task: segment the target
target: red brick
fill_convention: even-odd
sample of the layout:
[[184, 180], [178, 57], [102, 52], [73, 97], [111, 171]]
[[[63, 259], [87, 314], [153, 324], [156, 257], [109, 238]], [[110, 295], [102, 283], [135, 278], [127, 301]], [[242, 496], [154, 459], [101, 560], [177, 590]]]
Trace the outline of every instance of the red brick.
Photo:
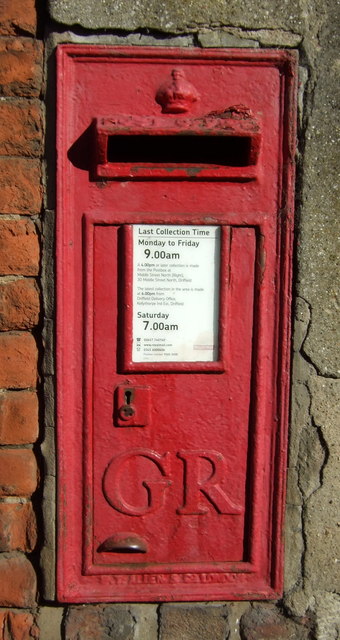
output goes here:
[[0, 584], [0, 606], [9, 607], [29, 607], [34, 606], [36, 595], [36, 574], [31, 564], [24, 555], [16, 553], [12, 555], [4, 554], [0, 554], [0, 573], [1, 577]]
[[43, 121], [41, 104], [39, 100], [28, 100], [24, 98], [17, 99], [3, 99], [0, 103], [0, 155], [16, 155], [36, 157], [42, 154], [43, 130]]
[[6, 391], [0, 393], [0, 445], [14, 445], [27, 444], [35, 442], [38, 436], [38, 401], [37, 394], [33, 391]]
[[36, 520], [31, 502], [22, 504], [0, 503], [0, 552], [17, 551], [31, 552], [35, 546], [37, 537]]
[[36, 490], [38, 482], [38, 472], [36, 459], [32, 450], [28, 449], [6, 449], [4, 448], [0, 450], [0, 496], [12, 496], [29, 497]]
[[38, 640], [39, 636], [39, 630], [35, 622], [35, 620], [32, 614], [27, 612], [19, 612], [9, 611], [7, 619], [8, 639], [11, 640]]
[[16, 333], [0, 333], [0, 361], [2, 364], [0, 371], [0, 388], [18, 389], [22, 389], [36, 386], [37, 378], [37, 347], [33, 336], [27, 332]]
[[32, 450], [28, 449], [0, 449], [0, 495], [5, 496], [17, 496], [28, 497], [36, 490], [38, 481], [38, 474], [36, 458]]
[[30, 329], [36, 326], [39, 320], [40, 303], [38, 287], [34, 279], [30, 278], [23, 279], [0, 281], [0, 331], [20, 329]]
[[0, 275], [9, 275], [16, 274], [37, 276], [39, 272], [39, 259], [40, 255], [39, 246], [39, 242], [35, 225], [31, 220], [8, 220], [0, 218]]
[[42, 80], [43, 47], [41, 42], [30, 38], [1, 38], [0, 43], [0, 95], [7, 96], [36, 97], [40, 95]]
[[0, 35], [15, 35], [21, 32], [24, 32], [28, 34], [35, 35], [36, 29], [36, 19], [35, 0], [14, 0], [2, 0], [0, 3]]
[[0, 212], [4, 214], [17, 214], [28, 215], [40, 213], [42, 200], [41, 175], [41, 168], [40, 161], [36, 159], [26, 158], [16, 158], [0, 157]]

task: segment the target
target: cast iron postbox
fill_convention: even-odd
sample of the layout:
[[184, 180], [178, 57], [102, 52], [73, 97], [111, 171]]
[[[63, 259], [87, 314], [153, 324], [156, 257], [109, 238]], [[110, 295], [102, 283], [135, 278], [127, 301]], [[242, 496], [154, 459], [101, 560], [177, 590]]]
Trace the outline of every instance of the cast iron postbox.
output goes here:
[[57, 370], [58, 382], [58, 599], [73, 602], [278, 598], [282, 585], [282, 526], [288, 398], [290, 274], [295, 126], [295, 56], [283, 51], [146, 49], [64, 45], [58, 50]]

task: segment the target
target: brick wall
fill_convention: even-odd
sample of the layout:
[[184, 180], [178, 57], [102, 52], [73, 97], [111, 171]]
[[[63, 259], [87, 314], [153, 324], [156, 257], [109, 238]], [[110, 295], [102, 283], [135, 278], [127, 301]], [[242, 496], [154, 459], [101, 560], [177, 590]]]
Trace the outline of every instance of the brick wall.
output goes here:
[[38, 402], [37, 389], [39, 382], [38, 356], [40, 303], [39, 280], [40, 263], [39, 246], [39, 219], [42, 204], [41, 159], [43, 148], [43, 113], [41, 100], [43, 57], [43, 44], [37, 38], [37, 18], [34, 0], [6, 0], [0, 4], [0, 362], [0, 640], [22, 640], [39, 637], [34, 615], [37, 593], [37, 582], [33, 559], [37, 536], [36, 519], [31, 499], [38, 487], [39, 474], [34, 445], [38, 436]]

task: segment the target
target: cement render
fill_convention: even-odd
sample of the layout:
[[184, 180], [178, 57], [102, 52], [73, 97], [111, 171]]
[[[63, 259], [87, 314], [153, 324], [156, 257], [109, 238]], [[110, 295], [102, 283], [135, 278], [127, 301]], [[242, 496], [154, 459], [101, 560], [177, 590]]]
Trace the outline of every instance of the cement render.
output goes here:
[[310, 80], [308, 88], [307, 105], [305, 116], [305, 146], [303, 150], [303, 176], [299, 225], [298, 274], [297, 289], [299, 294], [307, 300], [311, 308], [312, 319], [307, 337], [303, 347], [305, 355], [314, 365], [318, 373], [327, 377], [340, 377], [340, 351], [336, 346], [339, 333], [338, 315], [339, 311], [340, 248], [339, 227], [339, 185], [338, 176], [340, 156], [339, 151], [339, 128], [336, 124], [340, 101], [339, 62], [338, 58], [339, 46], [339, 15], [336, 2], [319, 3], [324, 12], [317, 13], [315, 25], [313, 25], [315, 48], [308, 42], [308, 51], [311, 57]]
[[[294, 618], [310, 617], [314, 639], [319, 640], [337, 640], [340, 636], [340, 599], [339, 595], [340, 529], [339, 417], [340, 371], [338, 342], [339, 336], [339, 269], [338, 138], [335, 115], [338, 103], [339, 71], [337, 34], [339, 30], [336, 0], [261, 2], [190, 1], [182, 3], [177, 0], [140, 2], [104, 0], [49, 0], [50, 18], [56, 22], [49, 25], [48, 53], [60, 42], [107, 44], [220, 47], [297, 47], [300, 53], [299, 144], [297, 160], [296, 251], [293, 345], [292, 401], [287, 496], [284, 611]], [[249, 609], [249, 603], [228, 604], [229, 640], [240, 640], [239, 620]], [[147, 634], [147, 623], [140, 618], [138, 633]], [[52, 543], [44, 565], [51, 568]], [[50, 493], [54, 471], [50, 463], [51, 474], [48, 483]]]
[[201, 26], [210, 28], [229, 25], [251, 30], [261, 27], [268, 29], [280, 28], [295, 33], [301, 33], [306, 21], [306, 2], [302, 0], [281, 2], [269, 0], [262, 0], [258, 2], [251, 0], [245, 0], [241, 3], [236, 0], [231, 0], [227, 3], [223, 0], [188, 0], [184, 2], [176, 0], [100, 0], [49, 0], [48, 6], [51, 17], [59, 23], [70, 25], [79, 25], [88, 29], [122, 29], [128, 31], [132, 31], [140, 29], [150, 29], [167, 33], [196, 32]]

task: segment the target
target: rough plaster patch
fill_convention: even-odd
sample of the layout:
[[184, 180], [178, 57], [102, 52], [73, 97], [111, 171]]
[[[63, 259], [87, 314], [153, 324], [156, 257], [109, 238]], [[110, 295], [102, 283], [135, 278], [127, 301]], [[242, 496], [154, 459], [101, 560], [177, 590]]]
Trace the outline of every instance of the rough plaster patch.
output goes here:
[[287, 479], [287, 502], [285, 528], [285, 588], [286, 594], [301, 585], [302, 577], [302, 560], [304, 552], [303, 524], [302, 513], [303, 499], [299, 486], [299, 452], [301, 435], [311, 427], [310, 414], [310, 394], [306, 382], [310, 375], [316, 374], [312, 366], [307, 363], [301, 354], [301, 349], [308, 331], [310, 320], [310, 310], [306, 301], [298, 297], [295, 302], [294, 315], [292, 375], [291, 422]]
[[[213, 38], [215, 34], [221, 34], [220, 38], [223, 38], [222, 34], [232, 36], [235, 42], [234, 45], [232, 39], [230, 40], [230, 44], [224, 44], [222, 39], [221, 44], [217, 44], [214, 46], [233, 46], [256, 47], [260, 45], [268, 47], [274, 47], [272, 46], [291, 48], [296, 48], [301, 44], [303, 37], [301, 34], [281, 29], [277, 26], [271, 29], [258, 28], [256, 29], [249, 29], [230, 26], [217, 30], [208, 29], [201, 33], [211, 33]], [[202, 46], [208, 46], [204, 44], [199, 40]]]
[[233, 602], [228, 604], [228, 619], [230, 631], [229, 630], [229, 635], [227, 640], [242, 640], [240, 634], [239, 623], [242, 615], [248, 611], [250, 607], [250, 602]]
[[41, 607], [38, 612], [38, 624], [40, 632], [40, 636], [41, 640], [61, 640], [61, 628], [63, 615], [64, 611], [63, 608], [55, 607]]
[[124, 46], [140, 46], [185, 47], [195, 46], [193, 36], [188, 35], [160, 38], [153, 35], [149, 35], [138, 32], [126, 35], [106, 34], [90, 34], [82, 35], [74, 33], [70, 31], [64, 31], [59, 33], [55, 32], [49, 34], [46, 43], [47, 54], [49, 57], [58, 44], [68, 43], [81, 44], [86, 45], [90, 44], [99, 45]]
[[54, 320], [45, 317], [44, 326], [42, 332], [42, 336], [44, 352], [44, 356], [42, 366], [42, 371], [45, 376], [54, 375], [55, 372], [54, 367], [54, 338], [55, 334], [54, 329]]
[[259, 41], [262, 46], [273, 46], [295, 48], [299, 46], [303, 38], [301, 34], [288, 31], [275, 27], [277, 28], [267, 29], [248, 30], [247, 34], [249, 38], [253, 38]]
[[289, 615], [300, 618], [304, 616], [307, 611], [312, 611], [315, 603], [313, 596], [308, 596], [305, 591], [301, 588], [297, 588], [287, 595], [284, 599], [284, 605], [285, 609]]
[[134, 619], [136, 624], [135, 629], [135, 636], [134, 640], [149, 640], [156, 639], [158, 634], [158, 624], [157, 605], [147, 604], [140, 604], [136, 605], [129, 605], [130, 612]]
[[304, 353], [320, 375], [328, 377], [340, 377], [340, 362], [339, 351], [336, 347], [339, 337], [339, 315], [340, 247], [338, 230], [339, 208], [339, 191], [338, 170], [340, 158], [336, 114], [340, 104], [340, 68], [337, 63], [339, 46], [338, 9], [336, 2], [317, 2], [315, 15], [308, 15], [314, 5], [306, 6], [307, 16], [310, 23], [310, 32], [304, 42], [304, 49], [311, 64], [307, 95], [307, 106], [305, 115], [306, 135], [305, 146], [303, 150], [303, 168], [298, 248], [297, 254], [299, 269], [297, 287], [298, 293], [310, 302], [312, 319], [310, 327], [304, 346]]
[[256, 29], [261, 24], [265, 29], [278, 28], [300, 33], [305, 21], [305, 2], [300, 0], [290, 3], [288, 10], [285, 3], [274, 3], [270, 0], [260, 0], [256, 3], [251, 0], [245, 0], [241, 3], [237, 0], [231, 0], [227, 3], [223, 0], [187, 0], [183, 3], [179, 0], [103, 0], [99, 3], [95, 0], [49, 0], [48, 6], [51, 17], [58, 22], [70, 25], [80, 25], [89, 29], [116, 29], [135, 30], [141, 28], [146, 28], [173, 33], [194, 30], [201, 26], [213, 27], [223, 25], [241, 26], [250, 29]]
[[302, 506], [288, 505], [286, 511], [285, 544], [285, 561], [284, 566], [285, 584], [285, 588], [287, 592], [297, 588], [297, 586], [301, 585], [301, 576], [302, 570], [301, 561], [304, 551], [304, 543], [302, 533]]
[[[339, 486], [340, 486], [339, 451], [336, 447], [338, 440], [338, 426], [340, 422], [340, 381], [324, 378], [318, 375], [314, 366], [304, 358], [304, 344], [309, 333], [312, 316], [310, 305], [303, 298], [297, 298], [295, 308], [295, 317], [293, 351], [293, 382], [291, 418], [292, 424], [288, 478], [286, 533], [285, 586], [286, 590], [285, 605], [295, 615], [303, 615], [307, 608], [313, 609], [312, 596], [315, 589], [335, 590], [340, 586], [339, 575], [340, 525], [338, 515], [340, 511]], [[300, 589], [302, 582], [303, 577], [304, 591]]]
[[298, 485], [304, 499], [308, 499], [322, 484], [322, 471], [327, 455], [323, 446], [317, 429], [311, 425], [309, 429], [305, 429], [300, 440], [298, 470]]
[[54, 319], [55, 302], [54, 297], [54, 263], [55, 241], [54, 233], [55, 231], [55, 216], [54, 211], [49, 210], [45, 210], [42, 226], [42, 274], [41, 279], [44, 301], [44, 316], [49, 319]]
[[[50, 376], [46, 376], [44, 382], [44, 406], [45, 412], [44, 419], [44, 423], [48, 428], [48, 426], [55, 427], [55, 388], [54, 377]], [[55, 454], [54, 448], [51, 455]], [[52, 444], [52, 442], [49, 443]]]
[[49, 476], [55, 477], [56, 475], [55, 447], [55, 431], [54, 427], [46, 426], [45, 428], [44, 439], [41, 445], [41, 450], [43, 454], [44, 458], [44, 477]]
[[327, 446], [327, 463], [324, 467], [320, 476], [321, 484], [320, 488], [310, 496], [305, 509], [305, 538], [306, 542], [305, 563], [305, 575], [307, 582], [306, 586], [311, 590], [340, 591], [340, 521], [339, 517], [340, 509], [340, 466], [339, 435], [340, 413], [340, 381], [314, 377], [309, 382], [312, 398], [311, 412], [314, 423], [318, 427]]
[[[307, 302], [303, 298], [299, 297], [295, 300], [294, 315], [293, 346], [292, 373], [291, 421], [292, 427], [290, 433], [289, 460], [288, 491], [288, 504], [300, 504], [301, 502], [299, 491], [297, 498], [293, 494], [294, 485], [298, 492], [298, 483], [296, 480], [296, 475], [292, 476], [292, 470], [297, 469], [299, 454], [300, 440], [303, 430], [310, 427], [310, 393], [307, 384], [309, 377], [315, 374], [315, 370], [311, 364], [310, 365], [300, 353], [309, 330], [310, 320], [310, 308]], [[293, 483], [290, 481], [293, 477]]]
[[316, 607], [315, 605], [317, 623], [316, 626], [316, 640], [339, 640], [340, 636], [340, 595], [333, 593], [321, 593], [316, 595]]
[[258, 47], [259, 43], [254, 39], [250, 39], [243, 37], [238, 34], [237, 35], [221, 30], [206, 30], [198, 33], [197, 38], [198, 42], [201, 46], [206, 48], [211, 47], [233, 47], [237, 48], [242, 47]]
[[[44, 347], [43, 369], [44, 375], [43, 385], [44, 389], [44, 428], [41, 448], [44, 464], [44, 471], [43, 475], [44, 489], [42, 504], [42, 509], [44, 521], [44, 539], [40, 557], [40, 565], [43, 576], [43, 595], [48, 600], [53, 600], [55, 596], [55, 568], [56, 556], [55, 552], [56, 536], [55, 530], [56, 526], [56, 479], [55, 432], [55, 392], [54, 369], [54, 319], [55, 308], [54, 291], [55, 285], [54, 262], [55, 239], [54, 235], [55, 225], [55, 216], [54, 211], [45, 209], [42, 227], [42, 268], [41, 283], [43, 295], [44, 313], [44, 327], [42, 335]], [[46, 619], [43, 613], [42, 624], [45, 624]]]
[[45, 476], [44, 483], [44, 495], [42, 504], [42, 508], [45, 525], [44, 536], [44, 545], [41, 551], [40, 558], [40, 565], [42, 569], [43, 575], [42, 593], [45, 599], [53, 601], [55, 597], [55, 573], [56, 553], [55, 546], [56, 542], [55, 537], [55, 527], [56, 523], [55, 516], [55, 498], [56, 492], [55, 481], [55, 477], [51, 476]]
[[303, 128], [304, 112], [305, 94], [307, 86], [309, 76], [309, 72], [307, 68], [300, 65], [299, 67], [298, 76], [298, 122], [301, 131]]

